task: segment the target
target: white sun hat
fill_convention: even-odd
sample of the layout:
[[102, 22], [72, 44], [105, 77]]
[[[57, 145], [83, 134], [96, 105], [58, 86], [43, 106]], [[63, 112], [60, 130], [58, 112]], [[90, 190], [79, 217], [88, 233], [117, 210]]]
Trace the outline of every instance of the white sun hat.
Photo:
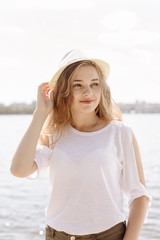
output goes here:
[[58, 79], [65, 68], [71, 64], [80, 61], [85, 60], [89, 60], [94, 62], [98, 65], [102, 72], [102, 73], [106, 80], [109, 74], [110, 68], [108, 63], [102, 60], [98, 59], [94, 59], [86, 57], [83, 52], [82, 52], [78, 50], [72, 50], [68, 52], [67, 52], [62, 59], [59, 65], [59, 68], [57, 72], [55, 73], [50, 82], [50, 88], [53, 89]]

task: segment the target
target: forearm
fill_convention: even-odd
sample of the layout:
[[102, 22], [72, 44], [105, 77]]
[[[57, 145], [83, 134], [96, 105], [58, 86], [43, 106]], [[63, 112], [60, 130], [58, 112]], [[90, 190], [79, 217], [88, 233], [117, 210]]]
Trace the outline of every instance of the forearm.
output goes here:
[[46, 114], [39, 111], [35, 111], [33, 115], [32, 120], [27, 130], [19, 144], [17, 149], [13, 157], [11, 165], [11, 173], [18, 177], [22, 177], [28, 174], [33, 165], [35, 154], [35, 152], [38, 140], [42, 127], [47, 116], [46, 115]]
[[148, 201], [147, 197], [143, 196], [134, 200], [130, 207], [129, 216], [126, 232], [124, 236], [123, 240], [138, 240], [139, 235], [143, 225], [145, 216], [147, 211], [148, 205]]

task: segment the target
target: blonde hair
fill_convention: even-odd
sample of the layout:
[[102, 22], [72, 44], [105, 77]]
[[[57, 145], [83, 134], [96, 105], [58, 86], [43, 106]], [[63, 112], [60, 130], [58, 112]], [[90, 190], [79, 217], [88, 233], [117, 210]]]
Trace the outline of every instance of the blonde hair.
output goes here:
[[47, 135], [48, 135], [52, 134], [56, 132], [60, 133], [58, 138], [57, 138], [55, 142], [57, 142], [59, 139], [65, 126], [72, 121], [72, 117], [70, 109], [71, 102], [72, 100], [71, 85], [73, 76], [74, 76], [81, 66], [92, 66], [96, 69], [100, 79], [102, 91], [100, 102], [95, 110], [97, 116], [104, 120], [109, 121], [114, 120], [123, 121], [121, 112], [119, 107], [116, 103], [111, 96], [110, 88], [106, 82], [106, 80], [102, 73], [100, 68], [99, 67], [95, 62], [88, 60], [82, 60], [69, 65], [64, 69], [56, 83], [55, 87], [55, 91], [53, 109], [48, 116], [43, 126], [41, 133]]

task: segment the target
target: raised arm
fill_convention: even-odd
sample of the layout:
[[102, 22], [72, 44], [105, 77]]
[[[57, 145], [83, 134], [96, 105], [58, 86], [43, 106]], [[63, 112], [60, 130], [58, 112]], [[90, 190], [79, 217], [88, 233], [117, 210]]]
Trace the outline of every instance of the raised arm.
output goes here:
[[44, 123], [48, 115], [52, 109], [53, 107], [53, 90], [51, 91], [49, 87], [49, 83], [47, 81], [46, 83], [42, 83], [38, 88], [37, 101], [37, 105], [35, 110], [30, 124], [26, 132], [20, 142], [12, 159], [10, 170], [13, 175], [17, 177], [25, 177], [31, 174], [37, 169], [37, 165], [34, 160], [37, 143], [40, 136], [40, 133]]

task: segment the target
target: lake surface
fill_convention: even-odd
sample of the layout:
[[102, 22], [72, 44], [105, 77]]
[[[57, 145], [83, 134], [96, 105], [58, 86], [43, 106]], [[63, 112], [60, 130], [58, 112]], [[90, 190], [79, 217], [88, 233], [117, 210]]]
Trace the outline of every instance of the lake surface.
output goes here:
[[[35, 180], [24, 179], [22, 178], [17, 178], [11, 175], [10, 168], [11, 158], [19, 142], [26, 130], [31, 120], [32, 116], [30, 115], [0, 115], [0, 196], [0, 240], [40, 240], [44, 239], [44, 232], [45, 224], [44, 219], [45, 209], [47, 206], [51, 189], [49, 185], [48, 172], [46, 172], [39, 178]], [[141, 154], [146, 182], [149, 193], [153, 196], [152, 205], [149, 209], [148, 220], [143, 226], [139, 240], [145, 240], [149, 239], [152, 240], [160, 239], [160, 146], [160, 114], [123, 114], [123, 118], [126, 123], [131, 126], [137, 139]]]

